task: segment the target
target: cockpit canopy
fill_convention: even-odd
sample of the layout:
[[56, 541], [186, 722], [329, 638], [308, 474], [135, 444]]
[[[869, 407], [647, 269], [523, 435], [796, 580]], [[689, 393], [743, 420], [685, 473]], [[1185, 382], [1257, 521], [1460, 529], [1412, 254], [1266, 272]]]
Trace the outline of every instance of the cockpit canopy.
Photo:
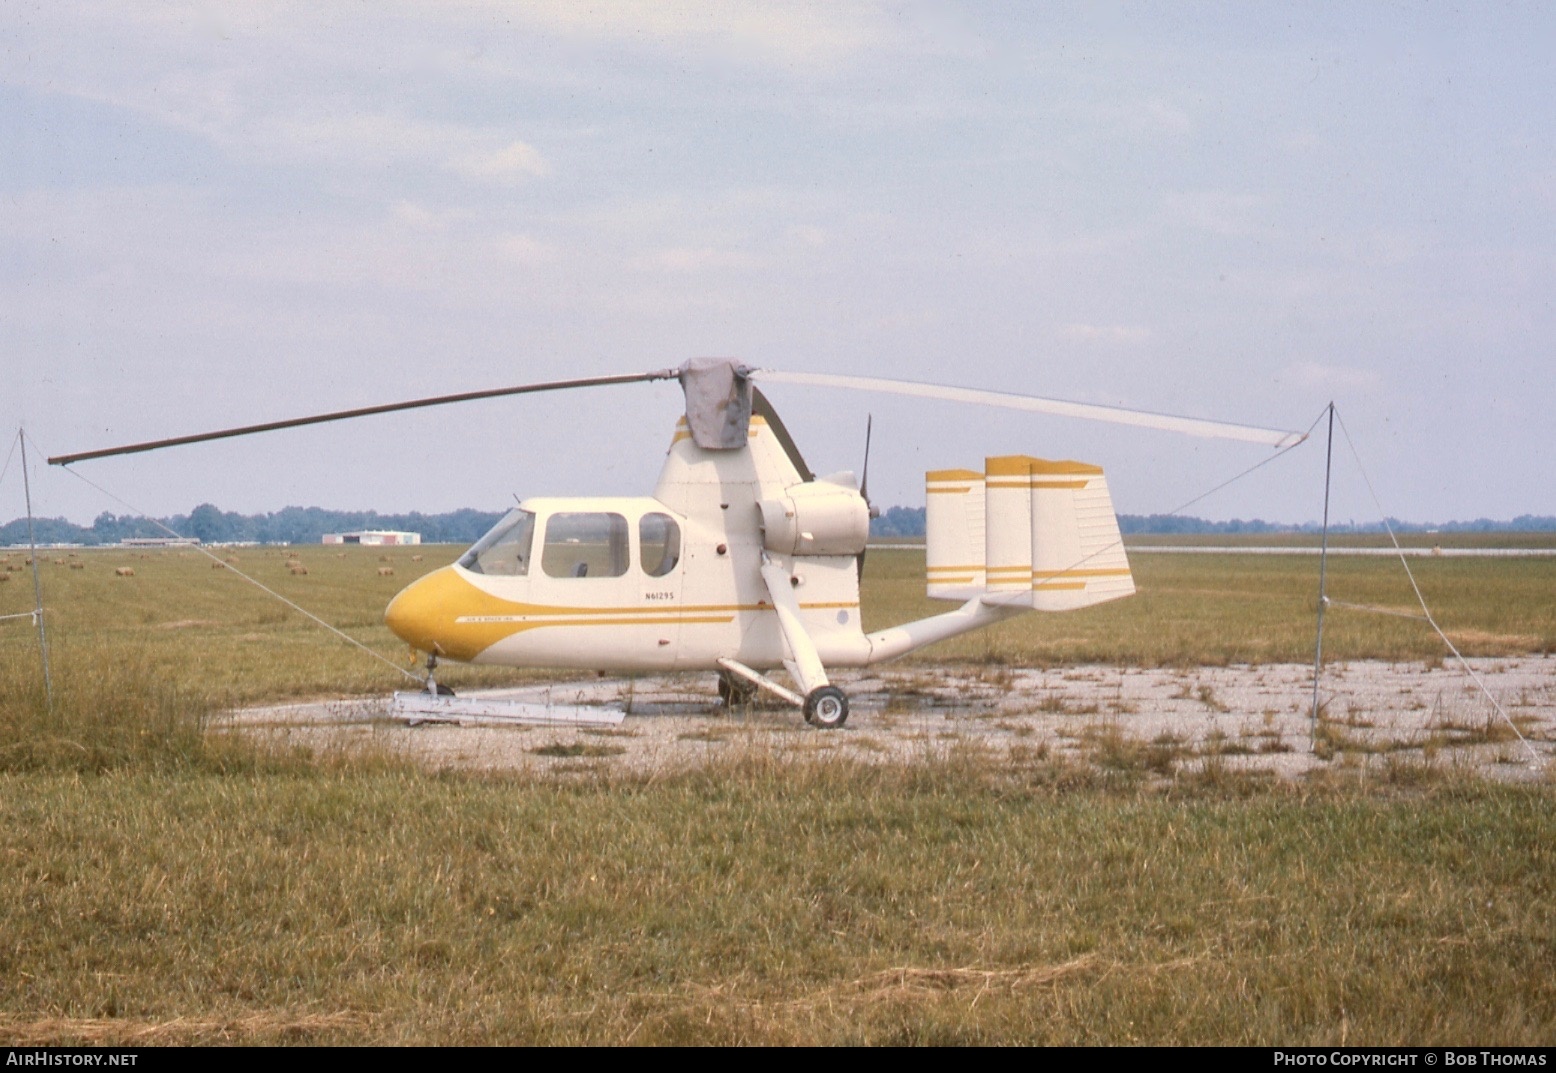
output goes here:
[[577, 500], [555, 501], [554, 505], [534, 500], [510, 512], [458, 560], [458, 566], [479, 575], [519, 577], [530, 575], [539, 535], [539, 573], [552, 578], [619, 578], [629, 573], [635, 561], [647, 577], [665, 577], [681, 562], [681, 523], [650, 498], [640, 508], [632, 501], [590, 502]]

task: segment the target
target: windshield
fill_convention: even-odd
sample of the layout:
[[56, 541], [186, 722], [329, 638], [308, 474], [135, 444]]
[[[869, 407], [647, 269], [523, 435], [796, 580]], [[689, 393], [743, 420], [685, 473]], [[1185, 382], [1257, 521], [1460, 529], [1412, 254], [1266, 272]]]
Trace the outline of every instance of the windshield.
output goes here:
[[516, 508], [510, 512], [458, 560], [458, 565], [472, 572], [490, 575], [523, 576], [527, 574], [534, 529], [535, 514]]

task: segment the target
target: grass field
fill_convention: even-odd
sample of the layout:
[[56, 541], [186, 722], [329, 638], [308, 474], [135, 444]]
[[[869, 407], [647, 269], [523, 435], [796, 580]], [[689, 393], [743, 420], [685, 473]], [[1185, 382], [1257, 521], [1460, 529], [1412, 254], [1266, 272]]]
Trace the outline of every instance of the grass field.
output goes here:
[[[1351, 1043], [1549, 1045], [1556, 1022], [1556, 789], [1550, 780], [1504, 787], [1449, 769], [1363, 783], [1327, 775], [1295, 783], [1247, 778], [1213, 765], [1169, 785], [1040, 756], [1000, 769], [950, 748], [901, 765], [779, 761], [754, 750], [679, 775], [501, 776], [425, 772], [390, 754], [275, 751], [204, 731], [207, 714], [232, 701], [385, 692], [396, 676], [189, 552], [81, 552], [44, 563], [58, 695], [45, 704], [33, 633], [23, 620], [0, 624], [0, 1041], [8, 1042], [587, 1043]], [[1027, 665], [1084, 660], [1203, 663], [1310, 658], [1315, 560], [1137, 556], [1138, 597], [1075, 615], [1030, 617], [923, 657]], [[1555, 564], [1545, 560], [1431, 560], [1412, 563], [1440, 622], [1473, 652], [1544, 652], [1556, 646]], [[390, 657], [404, 659], [378, 618], [391, 594], [452, 549], [240, 549], [238, 565]], [[1420, 622], [1336, 610], [1325, 643], [1334, 658], [1438, 659], [1442, 650]], [[870, 628], [945, 608], [922, 599], [922, 555], [871, 552], [865, 599]], [[1366, 559], [1331, 563], [1334, 598], [1406, 609], [1414, 599], [1395, 562]], [[31, 606], [30, 575], [16, 571], [0, 589], [0, 615]]]
[[0, 867], [5, 877], [0, 1035], [12, 1042], [125, 1040], [359, 1043], [957, 1043], [1548, 1044], [1556, 1006], [1556, 918], [1549, 796], [1502, 788], [1446, 786], [1393, 799], [1316, 789], [1243, 795], [1202, 789], [1164, 800], [1086, 787], [1023, 785], [950, 763], [881, 771], [820, 763], [783, 770], [755, 758], [662, 782], [561, 784], [426, 777], [398, 770], [8, 778], [0, 780]]
[[[1483, 532], [1405, 532], [1394, 534], [1399, 546], [1406, 548], [1479, 549], [1528, 548], [1546, 549], [1556, 547], [1556, 531], [1519, 533], [1487, 531]], [[1141, 534], [1124, 537], [1126, 546], [1194, 546], [1237, 547], [1264, 546], [1318, 548], [1321, 542], [1319, 534], [1278, 532], [1262, 534]], [[1395, 545], [1388, 533], [1341, 533], [1330, 535], [1330, 547], [1390, 548]]]
[[[144, 667], [158, 678], [229, 704], [294, 697], [380, 693], [408, 682], [390, 666], [369, 658], [194, 550], [85, 550], [41, 554], [54, 648], [63, 666], [76, 656]], [[1139, 555], [1132, 562], [1139, 593], [1130, 599], [1075, 613], [1029, 616], [931, 648], [913, 657], [920, 662], [963, 660], [1037, 666], [1080, 661], [1159, 665], [1311, 660], [1318, 581], [1316, 558], [1272, 556]], [[458, 556], [459, 548], [425, 546], [413, 548], [257, 548], [232, 551], [233, 565], [369, 646], [399, 667], [414, 668], [409, 651], [382, 625], [382, 609], [404, 584]], [[1519, 559], [1415, 559], [1410, 565], [1439, 623], [1467, 656], [1556, 652], [1556, 557]], [[1325, 651], [1332, 659], [1435, 659], [1446, 650], [1424, 623], [1392, 615], [1336, 608], [1327, 619]], [[951, 605], [925, 598], [922, 551], [876, 550], [868, 556], [863, 598], [865, 626], [871, 630], [941, 612]], [[1416, 615], [1420, 607], [1397, 559], [1347, 558], [1329, 562], [1330, 598]], [[30, 610], [33, 594], [23, 552], [0, 553], [0, 615]], [[520, 672], [449, 667], [444, 676], [451, 685], [495, 684], [535, 677]], [[24, 651], [32, 638], [23, 622], [0, 623], [5, 651]]]
[[[1318, 591], [1318, 560], [1312, 557], [1136, 554], [1130, 559], [1138, 591], [1134, 597], [1076, 613], [1024, 616], [991, 630], [966, 636], [925, 652], [921, 660], [967, 659], [1032, 666], [1076, 661], [1158, 665], [1311, 661]], [[1431, 558], [1411, 560], [1411, 568], [1437, 621], [1466, 655], [1492, 656], [1556, 651], [1556, 557], [1509, 559]], [[1389, 614], [1333, 608], [1325, 624], [1325, 653], [1331, 659], [1436, 659], [1447, 651], [1425, 623]], [[864, 613], [868, 630], [942, 611], [947, 605], [924, 598], [922, 551], [877, 550], [868, 557]], [[1326, 587], [1331, 599], [1418, 616], [1420, 606], [1397, 558], [1331, 558]]]

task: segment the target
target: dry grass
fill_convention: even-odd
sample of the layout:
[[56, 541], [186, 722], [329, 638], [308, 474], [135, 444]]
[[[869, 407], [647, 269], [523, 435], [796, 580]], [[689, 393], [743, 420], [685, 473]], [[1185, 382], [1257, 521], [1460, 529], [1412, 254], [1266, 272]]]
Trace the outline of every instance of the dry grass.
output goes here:
[[[236, 699], [385, 691], [380, 669], [244, 592], [231, 572], [178, 553], [102, 553], [45, 579], [55, 626], [58, 697], [45, 703], [28, 634], [0, 638], [0, 1039], [12, 1044], [261, 1043], [364, 1044], [853, 1043], [1545, 1045], [1556, 1017], [1556, 828], [1552, 783], [1494, 786], [1445, 765], [1383, 758], [1382, 777], [1350, 778], [1344, 766], [1294, 785], [1244, 775], [1222, 754], [1196, 755], [1174, 737], [1132, 743], [1109, 718], [1076, 727], [1074, 742], [1105, 768], [1046, 745], [1015, 745], [1001, 765], [964, 741], [928, 737], [907, 763], [867, 764], [722, 746], [695, 772], [628, 776], [609, 772], [610, 737], [594, 735], [532, 777], [420, 772], [368, 748], [347, 754], [278, 753], [203, 731], [207, 712]], [[960, 650], [987, 665], [992, 689], [1008, 664], [1081, 655], [1173, 664], [1281, 652], [1307, 634], [1283, 621], [1307, 599], [1299, 572], [1206, 571], [1203, 559], [1158, 570], [1141, 560], [1142, 598], [1072, 616], [1033, 617]], [[397, 579], [379, 579], [377, 556], [295, 549], [310, 573], [291, 576], [280, 553], [243, 552], [242, 562], [388, 652], [378, 615], [391, 593], [421, 568], [396, 558]], [[1438, 563], [1489, 606], [1448, 599], [1442, 617], [1494, 635], [1552, 637], [1549, 564]], [[944, 608], [924, 605], [892, 554], [872, 554], [868, 596], [900, 619]], [[1381, 634], [1337, 634], [1338, 654], [1430, 653], [1392, 621]], [[1333, 725], [1335, 748], [1346, 749], [1368, 728]], [[1482, 730], [1442, 719], [1443, 740]], [[930, 682], [903, 703], [937, 702]]]
[[[407, 648], [381, 622], [385, 606], [403, 586], [458, 555], [452, 547], [340, 550], [312, 547], [243, 549], [239, 564], [213, 571], [207, 556], [190, 549], [81, 549], [81, 571], [48, 566], [42, 578], [52, 646], [59, 663], [95, 663], [104, 658], [208, 699], [213, 706], [315, 696], [385, 693], [411, 682], [394, 668], [419, 669]], [[239, 569], [386, 657], [392, 666], [366, 656], [236, 575]], [[534, 680], [531, 673], [449, 666], [438, 678], [453, 687]], [[37, 657], [34, 634], [0, 622], [0, 658], [10, 651]], [[31, 585], [0, 591], [0, 615], [31, 609]], [[379, 576], [381, 557], [393, 562], [394, 576]], [[287, 563], [299, 561], [308, 573], [293, 574]], [[116, 576], [119, 567], [134, 568], [134, 577]]]
[[83, 1018], [51, 1017], [29, 1021], [0, 1016], [0, 1038], [12, 1047], [41, 1046], [67, 1041], [79, 1047], [180, 1045], [306, 1043], [323, 1036], [369, 1028], [373, 1017], [362, 1013], [345, 1011], [331, 1014], [294, 1014], [262, 1013], [221, 1020], [201, 1020], [180, 1017], [165, 1021], [140, 1021], [118, 1018]]
[[[192, 550], [82, 549], [72, 561], [80, 570], [44, 562], [44, 592], [56, 654], [63, 663], [79, 652], [86, 663], [106, 656], [219, 706], [287, 698], [384, 693], [408, 682], [392, 667], [371, 659], [241, 580], [232, 569], [210, 570], [208, 558]], [[1130, 599], [1066, 615], [1031, 615], [928, 649], [919, 659], [965, 661], [989, 667], [991, 689], [1004, 668], [1094, 662], [1186, 667], [1311, 659], [1317, 561], [1302, 558], [1137, 555], [1133, 563], [1140, 592]], [[404, 668], [417, 667], [410, 654], [382, 625], [382, 610], [400, 587], [457, 556], [459, 548], [246, 548], [235, 565]], [[1475, 656], [1556, 651], [1556, 559], [1417, 559], [1413, 566], [1440, 622]], [[1437, 660], [1444, 654], [1441, 644], [1421, 622], [1337, 609], [1327, 619], [1325, 648], [1333, 659]], [[892, 550], [869, 556], [863, 606], [869, 630], [945, 611], [948, 605], [924, 598], [923, 552]], [[1335, 598], [1368, 605], [1413, 607], [1413, 595], [1396, 562], [1386, 559], [1344, 559], [1330, 563], [1330, 592]], [[535, 673], [446, 666], [439, 678], [455, 687], [533, 681]], [[22, 621], [0, 623], [0, 654], [27, 653], [33, 637]], [[0, 588], [0, 614], [23, 613], [31, 607], [31, 585]], [[292, 575], [289, 560], [306, 566], [307, 575]], [[116, 577], [117, 567], [134, 567], [135, 577]], [[378, 575], [386, 558], [395, 576]]]
[[[1318, 579], [1318, 560], [1304, 557], [1136, 554], [1131, 560], [1138, 590], [1134, 597], [1078, 612], [1026, 616], [927, 650], [921, 658], [1022, 666], [1091, 662], [1186, 667], [1240, 663], [1300, 662], [1312, 659]], [[1556, 558], [1517, 559], [1415, 559], [1411, 565], [1436, 617], [1467, 655], [1493, 656], [1556, 651]], [[1334, 660], [1436, 660], [1446, 652], [1441, 642], [1422, 621], [1332, 607], [1325, 626], [1325, 654]], [[866, 571], [865, 628], [874, 629], [947, 609], [923, 596], [923, 552], [908, 550], [872, 552]], [[1419, 613], [1409, 582], [1395, 559], [1349, 558], [1330, 561], [1328, 591], [1332, 599]]]
[[589, 1043], [1336, 1043], [1543, 1043], [1556, 1013], [1551, 787], [1497, 787], [1437, 775], [1362, 789], [1341, 779], [1288, 789], [1212, 767], [1161, 792], [1100, 778], [1054, 756], [997, 772], [951, 749], [938, 759], [897, 767], [743, 757], [676, 777], [485, 778], [320, 765], [238, 775], [211, 772], [0, 775], [0, 981], [0, 1034], [35, 1042]]

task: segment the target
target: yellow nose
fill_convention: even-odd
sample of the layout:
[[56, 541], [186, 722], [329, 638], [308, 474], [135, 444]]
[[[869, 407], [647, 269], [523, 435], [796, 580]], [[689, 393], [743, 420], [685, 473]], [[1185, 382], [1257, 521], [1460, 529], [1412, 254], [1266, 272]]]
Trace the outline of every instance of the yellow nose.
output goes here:
[[431, 653], [446, 654], [446, 636], [458, 615], [457, 601], [450, 601], [455, 589], [464, 583], [454, 575], [452, 568], [443, 567], [412, 583], [395, 596], [386, 609], [384, 619], [391, 631], [414, 648]]
[[[487, 594], [469, 582], [453, 567], [443, 567], [410, 584], [392, 600], [385, 612], [385, 622], [392, 632], [416, 649], [460, 662], [473, 662], [488, 646], [520, 628], [506, 620], [520, 606]], [[505, 621], [491, 622], [491, 616], [501, 616]]]

